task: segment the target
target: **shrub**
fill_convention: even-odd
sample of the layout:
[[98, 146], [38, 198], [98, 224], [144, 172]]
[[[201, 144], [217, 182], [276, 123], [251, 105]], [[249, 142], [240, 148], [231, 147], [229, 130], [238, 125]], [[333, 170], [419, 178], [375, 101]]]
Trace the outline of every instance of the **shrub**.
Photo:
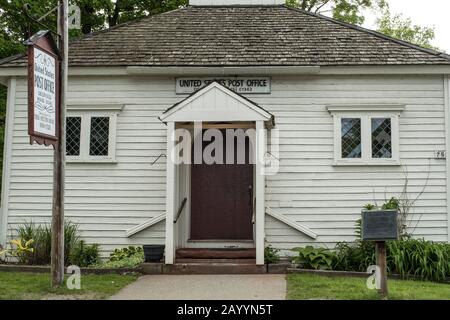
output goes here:
[[437, 243], [420, 239], [409, 239], [411, 240], [393, 241], [388, 242], [387, 247], [387, 263], [389, 272], [399, 274], [404, 277], [413, 276], [418, 277], [424, 280], [442, 281], [450, 276], [450, 244], [444, 243]]
[[[31, 222], [27, 222], [17, 228], [18, 236], [22, 241], [26, 242], [30, 240], [34, 240], [32, 247], [34, 251], [22, 255], [19, 259], [19, 263], [30, 265], [48, 265], [51, 261], [51, 245], [52, 233], [50, 225], [41, 225]], [[67, 220], [64, 225], [64, 239], [65, 265], [68, 265], [72, 248], [76, 246], [79, 241], [78, 228], [79, 226]]]
[[333, 269], [341, 271], [355, 271], [366, 272], [368, 267], [375, 264], [375, 247], [372, 242], [364, 241], [356, 241], [352, 243], [342, 242], [337, 244], [335, 248], [336, 258], [333, 264]]
[[94, 265], [93, 267], [100, 268], [112, 268], [110, 269], [119, 268], [134, 268], [140, 266], [144, 261], [144, 257], [143, 253], [142, 256], [137, 254], [130, 257], [115, 261], [107, 261], [107, 262]]
[[[419, 239], [405, 239], [396, 241], [387, 241], [387, 266], [389, 274], [398, 274], [406, 278], [412, 276], [425, 280], [436, 281], [441, 281], [450, 276], [450, 244], [442, 243], [436, 243]], [[332, 269], [347, 271], [358, 271], [365, 272], [369, 266], [376, 264], [374, 243], [365, 241], [356, 241], [352, 243], [339, 243], [336, 247], [336, 259]]]
[[144, 262], [144, 253], [142, 247], [137, 247], [129, 246], [128, 248], [116, 249], [110, 254], [110, 260], [104, 263], [98, 263], [93, 267], [100, 268], [134, 268], [140, 265]]
[[110, 254], [110, 262], [119, 261], [130, 258], [136, 255], [140, 256], [144, 256], [142, 247], [138, 247], [130, 246], [128, 248], [116, 249]]
[[[72, 253], [72, 249], [76, 247], [79, 244], [80, 240], [78, 228], [78, 225], [69, 221], [65, 221], [64, 226], [64, 250], [65, 254], [64, 257], [65, 264], [66, 266], [70, 264], [69, 260]], [[51, 236], [51, 231], [50, 233], [50, 238]]]
[[45, 265], [50, 264], [51, 256], [51, 229], [46, 226], [36, 224], [32, 222], [28, 222], [18, 227], [17, 231], [19, 239], [25, 242], [32, 240], [34, 240], [32, 245], [33, 251], [25, 253], [19, 256], [18, 257], [19, 263], [23, 264], [32, 265]]
[[331, 270], [336, 257], [335, 253], [328, 249], [324, 248], [315, 248], [311, 246], [308, 246], [304, 248], [297, 248], [291, 249], [298, 253], [298, 257], [294, 257], [294, 262], [298, 263], [301, 267], [306, 269], [325, 270]]
[[81, 240], [71, 249], [71, 253], [69, 257], [69, 263], [81, 267], [87, 267], [99, 263], [99, 245], [95, 244], [89, 245], [85, 244], [85, 241]]
[[268, 264], [274, 264], [279, 262], [280, 260], [279, 251], [281, 250], [272, 247], [270, 246], [266, 247], [265, 246], [264, 255], [265, 263]]

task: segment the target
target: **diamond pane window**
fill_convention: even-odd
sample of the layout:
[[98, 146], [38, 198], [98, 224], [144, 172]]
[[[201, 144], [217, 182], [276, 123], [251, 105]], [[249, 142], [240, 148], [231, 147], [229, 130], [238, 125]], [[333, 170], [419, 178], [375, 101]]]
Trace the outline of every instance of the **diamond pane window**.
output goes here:
[[371, 128], [372, 150], [372, 158], [392, 158], [392, 135], [391, 128], [392, 130], [391, 122], [391, 118], [371, 118]]
[[361, 158], [362, 153], [361, 142], [361, 118], [341, 118], [341, 147], [342, 158], [346, 159], [353, 158]]
[[81, 122], [81, 117], [67, 117], [66, 122], [66, 156], [80, 156]]
[[91, 156], [108, 156], [109, 146], [109, 123], [110, 117], [91, 117], [90, 137], [89, 154]]

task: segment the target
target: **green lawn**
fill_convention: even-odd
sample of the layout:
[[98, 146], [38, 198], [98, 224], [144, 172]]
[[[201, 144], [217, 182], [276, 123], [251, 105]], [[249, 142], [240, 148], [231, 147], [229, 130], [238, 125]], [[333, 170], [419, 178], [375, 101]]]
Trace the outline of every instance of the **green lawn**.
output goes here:
[[51, 288], [50, 274], [21, 273], [5, 272], [0, 272], [0, 300], [7, 300], [28, 299], [32, 300], [39, 299], [105, 299], [112, 295], [125, 286], [133, 282], [137, 279], [137, 275], [82, 275], [81, 280], [81, 290], [68, 290], [65, 285], [62, 289], [55, 289]]
[[[376, 291], [367, 289], [365, 278], [340, 277], [330, 277], [318, 275], [304, 274], [291, 274], [287, 276], [287, 287], [288, 291], [287, 298], [290, 300], [306, 300], [310, 299], [317, 300], [373, 300], [380, 299]], [[444, 284], [429, 282], [415, 281], [389, 280], [388, 284], [389, 288], [389, 299], [396, 300], [450, 300], [450, 284]]]

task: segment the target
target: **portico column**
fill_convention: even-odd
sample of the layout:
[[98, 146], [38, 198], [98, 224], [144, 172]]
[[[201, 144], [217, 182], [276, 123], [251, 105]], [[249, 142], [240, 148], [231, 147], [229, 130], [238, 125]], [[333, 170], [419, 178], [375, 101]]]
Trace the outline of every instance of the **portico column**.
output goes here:
[[174, 204], [175, 194], [175, 162], [172, 156], [174, 150], [175, 140], [175, 122], [167, 122], [167, 146], [166, 157], [167, 155], [166, 164], [166, 224], [165, 251], [165, 264], [174, 264], [175, 251], [174, 226], [174, 212], [175, 208]]
[[265, 176], [264, 172], [265, 168], [265, 163], [264, 161], [266, 149], [266, 132], [264, 126], [264, 121], [256, 121], [256, 173], [255, 182], [256, 186], [255, 190], [256, 200], [256, 212], [255, 216], [256, 232], [255, 238], [256, 256], [256, 265], [264, 265], [265, 230]]

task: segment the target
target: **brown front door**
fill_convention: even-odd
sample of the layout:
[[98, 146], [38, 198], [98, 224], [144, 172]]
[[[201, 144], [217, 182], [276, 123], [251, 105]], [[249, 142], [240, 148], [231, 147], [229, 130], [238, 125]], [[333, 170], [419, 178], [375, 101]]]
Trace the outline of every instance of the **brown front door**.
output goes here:
[[[215, 164], [211, 165], [203, 164], [191, 164], [191, 240], [249, 240], [253, 239], [253, 226], [252, 222], [253, 206], [253, 165], [248, 163], [248, 156], [249, 150], [247, 142], [246, 153], [247, 151], [246, 164]], [[224, 160], [226, 153], [226, 148], [224, 148]], [[204, 144], [205, 147], [209, 142]]]

